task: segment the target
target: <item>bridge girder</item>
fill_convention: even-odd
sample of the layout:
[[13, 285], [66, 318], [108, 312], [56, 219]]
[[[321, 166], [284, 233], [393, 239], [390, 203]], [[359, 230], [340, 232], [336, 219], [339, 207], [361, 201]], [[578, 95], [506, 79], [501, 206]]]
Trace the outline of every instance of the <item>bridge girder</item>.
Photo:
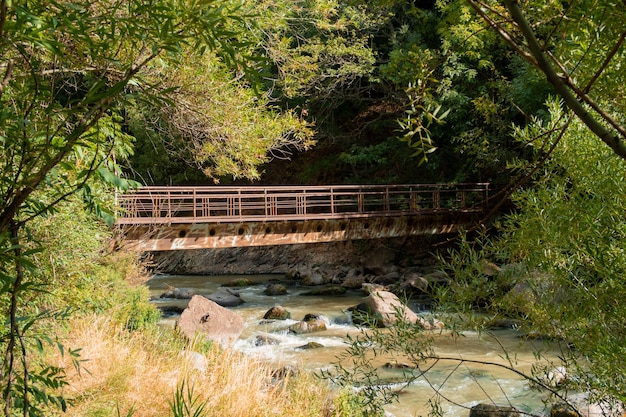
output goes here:
[[354, 218], [319, 220], [293, 220], [246, 222], [146, 224], [117, 226], [121, 235], [120, 246], [127, 250], [146, 251], [159, 251], [281, 245], [355, 240], [454, 233], [471, 226], [480, 220], [481, 212], [471, 211], [445, 211], [401, 216], [369, 216]]

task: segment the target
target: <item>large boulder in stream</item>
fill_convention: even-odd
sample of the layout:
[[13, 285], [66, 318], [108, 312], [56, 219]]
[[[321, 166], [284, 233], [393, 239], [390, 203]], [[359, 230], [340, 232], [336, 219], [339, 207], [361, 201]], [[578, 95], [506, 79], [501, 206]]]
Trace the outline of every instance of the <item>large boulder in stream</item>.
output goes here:
[[349, 309], [353, 314], [353, 321], [357, 324], [373, 325], [379, 327], [389, 327], [394, 325], [399, 319], [410, 323], [417, 324], [427, 330], [442, 329], [445, 325], [438, 320], [434, 319], [428, 320], [417, 315], [409, 307], [402, 303], [396, 295], [390, 292], [381, 290], [377, 290], [372, 292], [358, 305]]
[[196, 295], [191, 298], [187, 307], [182, 313], [176, 324], [176, 329], [191, 340], [200, 335], [205, 337], [218, 343], [223, 347], [230, 347], [237, 340], [244, 328], [244, 319], [239, 315], [202, 296]]
[[300, 334], [312, 333], [314, 332], [323, 331], [327, 329], [326, 322], [322, 316], [317, 314], [307, 314], [302, 320], [288, 327], [291, 333]]
[[350, 309], [353, 313], [353, 321], [358, 324], [372, 324], [378, 327], [389, 327], [393, 325], [400, 319], [413, 323], [418, 322], [418, 317], [415, 313], [399, 300], [397, 296], [391, 292], [379, 290], [373, 292], [358, 305]]
[[244, 300], [242, 300], [240, 294], [228, 288], [220, 288], [215, 292], [211, 294], [206, 296], [206, 298], [218, 304], [223, 307], [234, 307], [244, 303]]

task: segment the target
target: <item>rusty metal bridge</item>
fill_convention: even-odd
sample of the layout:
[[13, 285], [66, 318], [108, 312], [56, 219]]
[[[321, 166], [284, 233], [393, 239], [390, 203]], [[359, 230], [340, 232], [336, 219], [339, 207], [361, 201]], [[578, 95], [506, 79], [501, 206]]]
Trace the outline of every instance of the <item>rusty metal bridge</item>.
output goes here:
[[119, 211], [115, 226], [120, 232], [122, 245], [130, 250], [149, 251], [291, 244], [452, 233], [475, 224], [485, 213], [489, 190], [488, 183], [471, 184], [355, 185], [321, 186], [259, 186], [143, 187], [135, 191], [117, 196]]

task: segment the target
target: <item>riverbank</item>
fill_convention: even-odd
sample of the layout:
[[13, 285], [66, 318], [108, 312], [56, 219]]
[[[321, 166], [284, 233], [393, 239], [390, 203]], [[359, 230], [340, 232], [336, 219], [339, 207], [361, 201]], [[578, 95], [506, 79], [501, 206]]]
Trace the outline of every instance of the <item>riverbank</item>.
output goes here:
[[[247, 355], [231, 350], [222, 350], [216, 345], [187, 343], [170, 331], [156, 328], [130, 332], [104, 315], [93, 314], [72, 319], [67, 328], [66, 347], [81, 347], [80, 367], [76, 368], [71, 355], [56, 355], [54, 362], [65, 369], [67, 385], [64, 389], [64, 395], [71, 402], [64, 416], [73, 417], [102, 416], [148, 417], [217, 416], [223, 417], [306, 416], [319, 416], [332, 415], [331, 411], [344, 409], [344, 416], [358, 416], [349, 412], [350, 401], [340, 393], [333, 392], [327, 384], [306, 373], [291, 377], [287, 380], [276, 380], [272, 366]], [[179, 413], [185, 406], [188, 412]]]
[[[534, 353], [543, 349], [543, 361], [556, 358], [557, 352], [550, 352], [544, 349], [540, 340], [526, 344], [517, 331], [510, 329], [500, 329], [487, 334], [470, 331], [456, 333], [449, 330], [420, 331], [414, 326], [402, 326], [392, 329], [364, 329], [355, 325], [351, 319], [350, 308], [364, 301], [365, 292], [349, 289], [345, 293], [326, 295], [312, 294], [312, 287], [301, 285], [301, 281], [288, 279], [281, 274], [267, 275], [225, 275], [213, 276], [191, 275], [157, 275], [147, 282], [154, 304], [167, 311], [171, 305], [182, 310], [189, 300], [162, 297], [174, 283], [187, 291], [209, 298], [231, 283], [238, 283], [237, 287], [228, 289], [238, 294], [243, 303], [228, 309], [244, 319], [243, 331], [234, 345], [235, 350], [272, 365], [277, 369], [287, 368], [319, 373], [326, 371], [337, 376], [339, 363], [347, 369], [368, 368], [368, 385], [398, 392], [399, 398], [384, 408], [397, 417], [409, 417], [429, 414], [431, 405], [428, 400], [441, 395], [453, 401], [442, 402], [441, 406], [444, 416], [468, 416], [469, 409], [480, 402], [512, 403], [525, 411], [545, 415], [543, 404], [544, 396], [519, 375], [506, 369], [508, 353], [516, 356], [516, 370], [529, 374], [538, 361]], [[379, 349], [383, 338], [375, 338], [378, 354], [368, 347], [361, 354], [349, 355], [350, 340], [363, 339], [369, 334], [380, 331], [380, 337], [411, 333], [411, 337], [404, 339], [384, 338], [394, 345], [392, 352]], [[307, 316], [322, 317], [325, 323], [324, 328], [309, 332], [289, 331]], [[279, 304], [289, 313], [287, 319], [265, 319], [266, 311]], [[429, 312], [412, 303], [410, 307], [421, 317], [426, 319], [433, 316]], [[266, 289], [276, 284], [285, 286], [283, 294], [267, 294]], [[179, 316], [175, 314], [164, 319], [166, 327], [174, 327]], [[419, 355], [431, 353], [441, 359], [419, 359]], [[428, 373], [421, 375], [419, 365], [428, 368]], [[351, 382], [359, 386], [360, 377]], [[401, 345], [410, 349], [402, 352]]]

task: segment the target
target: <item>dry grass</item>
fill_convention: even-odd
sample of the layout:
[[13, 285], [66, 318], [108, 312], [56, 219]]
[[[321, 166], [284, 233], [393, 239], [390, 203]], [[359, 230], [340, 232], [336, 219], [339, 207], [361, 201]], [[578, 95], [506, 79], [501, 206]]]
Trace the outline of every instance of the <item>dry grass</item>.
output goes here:
[[[110, 417], [131, 415], [135, 417], [157, 417], [171, 416], [170, 404], [174, 399], [177, 389], [184, 381], [185, 387], [191, 387], [198, 401], [206, 404], [204, 416], [239, 416], [243, 417], [266, 416], [322, 416], [328, 414], [330, 391], [325, 385], [309, 376], [293, 378], [286, 384], [271, 384], [271, 370], [268, 366], [236, 352], [211, 349], [200, 355], [196, 353], [183, 354], [184, 350], [190, 348], [170, 335], [163, 333], [148, 334], [139, 332], [129, 333], [115, 326], [106, 317], [90, 316], [72, 321], [66, 346], [74, 348], [82, 347], [83, 370], [75, 371], [68, 358], [55, 358], [68, 370], [69, 388], [65, 389], [64, 395], [73, 399], [73, 404], [65, 415], [71, 417], [95, 416]], [[205, 369], [198, 369], [198, 361], [206, 365]]]

